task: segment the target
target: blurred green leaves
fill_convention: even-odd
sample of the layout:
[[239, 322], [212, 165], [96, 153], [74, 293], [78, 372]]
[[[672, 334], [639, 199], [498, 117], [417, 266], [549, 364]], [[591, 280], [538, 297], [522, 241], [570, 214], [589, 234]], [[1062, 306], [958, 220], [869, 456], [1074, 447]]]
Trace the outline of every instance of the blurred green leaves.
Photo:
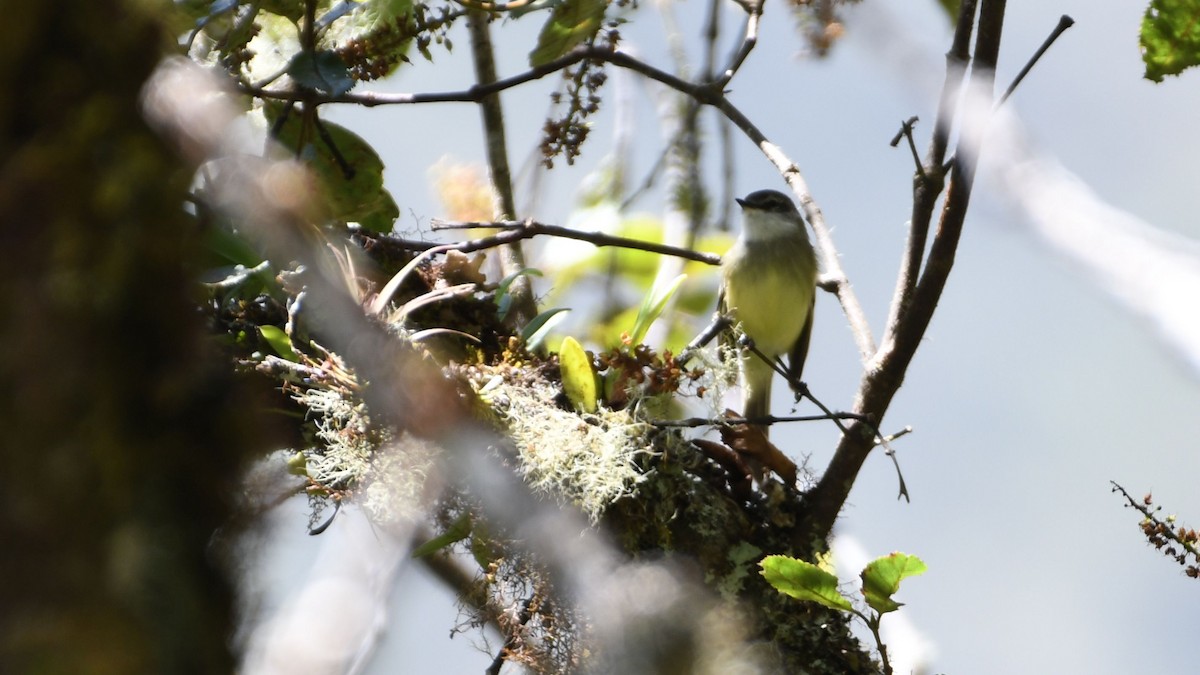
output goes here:
[[337, 124], [291, 112], [284, 105], [272, 104], [264, 108], [267, 119], [277, 131], [276, 139], [311, 168], [321, 189], [328, 217], [333, 220], [359, 223], [362, 227], [377, 232], [390, 232], [399, 212], [398, 206], [383, 185], [383, 162], [373, 148], [357, 134]]
[[529, 56], [530, 66], [537, 67], [546, 64], [564, 55], [577, 46], [595, 36], [603, 21], [607, 0], [565, 0], [555, 6], [548, 21], [544, 25], [538, 38], [538, 43]]
[[348, 92], [355, 84], [344, 61], [333, 51], [324, 50], [315, 52], [299, 52], [292, 60], [287, 69], [288, 74], [299, 85], [328, 96], [340, 96]]

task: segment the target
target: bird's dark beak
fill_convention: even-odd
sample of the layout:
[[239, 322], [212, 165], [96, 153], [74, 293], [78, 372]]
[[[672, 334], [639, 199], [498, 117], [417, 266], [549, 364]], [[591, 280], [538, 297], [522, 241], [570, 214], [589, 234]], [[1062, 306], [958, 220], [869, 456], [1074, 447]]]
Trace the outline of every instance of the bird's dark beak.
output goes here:
[[741, 198], [735, 198], [735, 200], [740, 207], [744, 209], [746, 208], [746, 201]]

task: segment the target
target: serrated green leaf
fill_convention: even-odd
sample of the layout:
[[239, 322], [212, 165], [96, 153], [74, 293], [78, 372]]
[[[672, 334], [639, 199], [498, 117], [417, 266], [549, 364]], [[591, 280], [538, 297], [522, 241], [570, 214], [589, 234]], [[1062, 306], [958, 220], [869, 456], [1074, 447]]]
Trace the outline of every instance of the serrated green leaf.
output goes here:
[[570, 308], [555, 308], [541, 313], [534, 317], [521, 331], [521, 338], [527, 349], [532, 350], [537, 349], [551, 329], [565, 317]]
[[292, 79], [302, 86], [317, 92], [331, 96], [340, 96], [348, 92], [355, 84], [344, 61], [337, 53], [329, 50], [322, 50], [314, 52], [302, 52], [295, 55], [288, 66], [287, 72]]
[[583, 413], [595, 413], [597, 409], [597, 390], [596, 377], [589, 356], [577, 340], [569, 336], [564, 339], [559, 352], [559, 361], [564, 393], [575, 409]]
[[292, 348], [290, 339], [285, 331], [276, 326], [271, 325], [259, 326], [259, 330], [262, 336], [276, 353], [281, 357], [289, 361], [296, 362], [300, 362], [300, 357]]
[[1160, 83], [1166, 75], [1178, 75], [1187, 68], [1200, 64], [1200, 26], [1197, 19], [1200, 14], [1200, 0], [1152, 0], [1146, 10], [1141, 27], [1140, 42], [1145, 69], [1144, 77]]
[[665, 308], [667, 303], [688, 275], [682, 273], [660, 288], [658, 284], [646, 295], [640, 308], [631, 333], [631, 344], [635, 346], [641, 344], [650, 328], [659, 317]]
[[847, 599], [837, 591], [838, 581], [836, 576], [810, 563], [788, 556], [773, 555], [765, 558], [760, 562], [763, 577], [775, 588], [785, 594], [798, 599], [815, 602], [830, 608], [850, 612], [853, 608]]
[[592, 38], [598, 31], [603, 21], [607, 0], [565, 0], [555, 7], [540, 33], [537, 45], [530, 55], [530, 66], [537, 67], [550, 62], [564, 55], [578, 45]]
[[890, 598], [897, 592], [901, 579], [924, 573], [928, 568], [918, 557], [901, 553], [893, 553], [870, 562], [863, 570], [860, 575], [863, 585], [863, 594], [869, 606], [881, 614], [897, 610], [901, 605]]
[[447, 527], [445, 532], [416, 547], [410, 557], [419, 558], [427, 556], [449, 546], [470, 536], [472, 529], [472, 520], [469, 514], [463, 514]]
[[[384, 164], [373, 148], [361, 137], [342, 126], [322, 120], [322, 125], [328, 137], [328, 142], [312, 130], [305, 136], [306, 146], [298, 154], [314, 172], [320, 185], [329, 217], [333, 220], [358, 223], [365, 228], [377, 232], [390, 232], [400, 210], [383, 185]], [[280, 130], [276, 140], [295, 153], [300, 140], [304, 115], [290, 114]], [[275, 125], [283, 110], [282, 106], [268, 105], [263, 109], [269, 124]]]

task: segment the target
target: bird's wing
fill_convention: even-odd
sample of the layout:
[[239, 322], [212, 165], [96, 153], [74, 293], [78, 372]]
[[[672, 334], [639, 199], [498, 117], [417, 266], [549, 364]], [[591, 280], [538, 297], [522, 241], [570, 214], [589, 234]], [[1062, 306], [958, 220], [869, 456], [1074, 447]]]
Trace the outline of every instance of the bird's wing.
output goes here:
[[815, 300], [815, 295], [807, 309], [807, 316], [798, 338], [789, 353], [788, 360], [788, 374], [790, 379], [797, 381], [801, 380], [804, 366], [809, 346], [812, 329]]
[[[718, 338], [720, 347], [719, 354], [723, 361], [727, 353], [732, 353], [732, 349], [735, 345], [734, 332], [728, 328], [721, 332]], [[726, 305], [725, 288], [723, 281], [718, 292], [717, 303], [717, 311], [722, 316], [728, 316], [728, 309]]]

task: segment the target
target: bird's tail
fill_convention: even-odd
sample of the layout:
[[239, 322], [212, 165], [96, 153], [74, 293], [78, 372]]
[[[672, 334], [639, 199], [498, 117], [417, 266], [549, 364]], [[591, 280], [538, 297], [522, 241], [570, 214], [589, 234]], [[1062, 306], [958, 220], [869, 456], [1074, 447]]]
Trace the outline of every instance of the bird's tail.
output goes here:
[[[752, 355], [744, 364], [743, 391], [743, 416], [747, 418], [758, 418], [770, 415], [770, 403], [771, 383], [774, 372], [771, 367]], [[769, 436], [769, 426], [763, 425], [755, 425], [765, 436]]]

